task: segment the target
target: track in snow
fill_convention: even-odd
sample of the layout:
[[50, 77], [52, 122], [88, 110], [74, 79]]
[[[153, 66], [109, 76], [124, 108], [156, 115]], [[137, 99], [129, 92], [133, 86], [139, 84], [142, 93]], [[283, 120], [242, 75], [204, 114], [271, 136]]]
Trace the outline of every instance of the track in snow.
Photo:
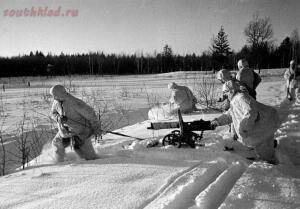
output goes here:
[[246, 166], [238, 162], [228, 165], [228, 163], [223, 160], [217, 160], [211, 162], [201, 163], [194, 167], [183, 172], [173, 179], [164, 187], [150, 200], [141, 208], [150, 209], [176, 209], [189, 208], [194, 209], [203, 208], [208, 209], [217, 208], [223, 202], [235, 183], [246, 169]]

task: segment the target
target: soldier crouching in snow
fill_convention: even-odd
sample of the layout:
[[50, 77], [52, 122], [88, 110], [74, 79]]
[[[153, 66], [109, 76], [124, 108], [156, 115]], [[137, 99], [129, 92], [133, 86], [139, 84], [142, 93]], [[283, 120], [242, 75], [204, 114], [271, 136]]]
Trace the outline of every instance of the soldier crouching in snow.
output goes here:
[[[229, 70], [223, 69], [222, 69], [216, 74], [217, 80], [218, 80], [223, 84], [222, 87], [222, 89], [226, 88], [226, 87], [225, 83], [228, 81], [232, 81], [236, 83], [239, 87], [240, 91], [249, 94], [247, 88], [239, 81], [234, 78], [236, 77], [232, 77], [232, 76]], [[220, 109], [224, 110], [222, 111], [227, 111], [230, 107], [230, 102], [227, 94], [223, 94], [221, 99], [220, 97], [219, 101], [221, 102]], [[232, 123], [229, 125], [230, 129], [229, 129], [232, 135], [232, 139], [237, 141], [238, 137], [235, 131], [233, 124]], [[229, 149], [230, 151], [230, 148], [226, 146], [225, 149]], [[222, 91], [223, 93], [223, 90]]]
[[[223, 87], [227, 81], [232, 81], [236, 83], [239, 87], [241, 91], [246, 93], [249, 94], [247, 89], [246, 86], [241, 83], [241, 82], [231, 75], [230, 71], [225, 69], [221, 69], [216, 75], [217, 80], [218, 80], [223, 84], [222, 88], [225, 88]], [[227, 97], [227, 95], [222, 95], [222, 98], [219, 99], [219, 102], [222, 102], [220, 109], [224, 110], [228, 110], [230, 106], [230, 102]]]
[[228, 111], [212, 121], [211, 123], [213, 128], [217, 126], [221, 126], [232, 123], [240, 141], [249, 148], [253, 148], [258, 158], [274, 164], [278, 163], [275, 157], [274, 142], [274, 134], [278, 126], [279, 118], [276, 110], [271, 107], [258, 102], [247, 94], [242, 92], [239, 87], [236, 83], [232, 81], [227, 81], [224, 86], [223, 93], [227, 95], [230, 102], [230, 107]]
[[172, 82], [168, 84], [168, 90], [169, 88], [172, 92], [171, 93], [171, 97], [169, 101], [170, 103], [170, 109], [174, 111], [175, 110], [177, 111], [178, 107], [180, 109], [182, 113], [190, 113], [198, 109], [196, 107], [197, 100], [195, 96], [194, 96], [192, 92], [188, 87], [184, 86], [177, 85], [175, 82]]
[[256, 89], [257, 87], [260, 83], [262, 79], [261, 78], [254, 70], [249, 68], [249, 65], [247, 61], [248, 60], [242, 59], [240, 60], [239, 60], [237, 64], [239, 70], [236, 75], [236, 80], [238, 80], [246, 87], [249, 94], [251, 96], [256, 100]]
[[64, 87], [60, 85], [55, 85], [50, 89], [50, 93], [54, 99], [53, 104], [51, 110], [51, 116], [57, 123], [58, 128], [58, 132], [52, 141], [52, 145], [54, 149], [55, 160], [58, 162], [64, 161], [65, 153], [65, 148], [68, 146], [73, 146], [75, 151], [79, 156], [81, 158], [88, 160], [93, 160], [98, 158], [93, 147], [91, 140], [92, 136], [97, 133], [98, 123], [97, 117], [93, 109], [84, 102], [68, 93], [66, 91]]

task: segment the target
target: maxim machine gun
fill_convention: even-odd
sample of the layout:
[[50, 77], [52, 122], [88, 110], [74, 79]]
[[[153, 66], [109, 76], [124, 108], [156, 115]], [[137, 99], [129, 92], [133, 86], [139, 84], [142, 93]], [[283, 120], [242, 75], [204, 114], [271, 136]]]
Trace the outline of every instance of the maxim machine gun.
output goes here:
[[[201, 119], [196, 121], [188, 122], [184, 122], [181, 113], [179, 109], [178, 110], [178, 114], [179, 122], [152, 122], [148, 128], [148, 129], [152, 129], [156, 130], [161, 129], [168, 129], [179, 128], [179, 130], [174, 130], [169, 134], [168, 134], [163, 138], [162, 142], [163, 146], [168, 145], [173, 145], [179, 148], [181, 147], [182, 143], [188, 144], [190, 147], [194, 148], [196, 143], [196, 142], [200, 142], [200, 141], [203, 137], [203, 132], [206, 130], [212, 130], [211, 123], [210, 121], [205, 121]], [[200, 135], [192, 131], [201, 131]]]

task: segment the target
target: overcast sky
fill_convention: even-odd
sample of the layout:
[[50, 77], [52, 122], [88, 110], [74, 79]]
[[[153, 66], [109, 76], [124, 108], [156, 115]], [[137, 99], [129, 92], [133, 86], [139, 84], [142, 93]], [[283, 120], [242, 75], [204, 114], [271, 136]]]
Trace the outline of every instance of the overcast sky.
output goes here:
[[[213, 35], [217, 34], [222, 24], [229, 37], [230, 47], [235, 50], [240, 50], [246, 41], [243, 31], [248, 22], [252, 19], [253, 14], [257, 11], [263, 16], [269, 16], [273, 26], [275, 43], [278, 44], [296, 28], [300, 29], [300, 0], [294, 0], [76, 0], [58, 0], [54, 1], [44, 0], [1, 0], [0, 7], [0, 29], [1, 33], [0, 44], [0, 56], [7, 56], [27, 54], [31, 51], [40, 50], [46, 54], [50, 52], [55, 54], [66, 53], [85, 53], [91, 51], [102, 51], [106, 53], [131, 53], [140, 52], [152, 54], [161, 51], [164, 44], [169, 44], [175, 53], [183, 54], [192, 53], [200, 54], [209, 48]], [[43, 10], [47, 6], [48, 15], [50, 10], [60, 11], [60, 16], [43, 17], [39, 16], [33, 17], [31, 10], [38, 10], [40, 6]], [[73, 17], [67, 16], [65, 12], [69, 10], [78, 10], [78, 15]], [[23, 17], [17, 17], [14, 13], [18, 10], [23, 10]], [[26, 7], [28, 16], [24, 16]]]

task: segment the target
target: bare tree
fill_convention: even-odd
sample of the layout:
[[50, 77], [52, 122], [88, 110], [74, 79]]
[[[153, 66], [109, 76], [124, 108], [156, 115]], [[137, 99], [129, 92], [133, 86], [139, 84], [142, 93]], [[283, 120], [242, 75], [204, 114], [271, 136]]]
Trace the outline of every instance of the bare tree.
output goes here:
[[251, 48], [251, 52], [252, 56], [251, 56], [253, 60], [249, 60], [255, 67], [259, 69], [259, 73], [262, 66], [262, 65], [266, 65], [268, 61], [268, 56], [272, 47], [272, 42], [273, 32], [272, 25], [270, 22], [270, 18], [268, 17], [259, 17], [259, 13], [258, 12], [254, 13], [253, 18], [247, 25], [244, 30], [244, 33], [247, 38], [247, 42], [250, 44]]
[[297, 29], [294, 29], [292, 32], [290, 37], [292, 46], [292, 57], [296, 62], [297, 64], [297, 58], [299, 57], [300, 51], [300, 43], [299, 34]]
[[[103, 89], [100, 88], [96, 90], [89, 93], [88, 95], [84, 89], [81, 92], [81, 96], [82, 100], [86, 102], [88, 104], [96, 111], [98, 117], [100, 128], [99, 126], [99, 130], [102, 130], [109, 131], [113, 130], [116, 125], [115, 123], [119, 121], [115, 121], [113, 117], [111, 117], [111, 101], [108, 102], [103, 96], [105, 93]], [[101, 140], [102, 138], [102, 134], [106, 134], [105, 133], [100, 132], [102, 133], [98, 133], [98, 136], [96, 136], [96, 142], [98, 141], [98, 137], [99, 135]]]
[[247, 42], [253, 46], [253, 47], [258, 46], [262, 43], [268, 42], [272, 39], [273, 35], [273, 32], [272, 25], [270, 22], [270, 18], [268, 17], [259, 17], [259, 12], [257, 12], [253, 15], [253, 19], [249, 22], [244, 30], [244, 33], [247, 38]]
[[103, 52], [97, 52], [96, 56], [96, 60], [98, 68], [98, 72], [99, 76], [101, 74], [102, 77], [103, 75], [103, 66], [105, 58], [105, 56]]
[[26, 122], [27, 118], [27, 113], [23, 112], [23, 117], [19, 124], [17, 126], [16, 139], [14, 143], [15, 147], [15, 149], [7, 151], [7, 152], [10, 156], [11, 159], [9, 160], [12, 161], [15, 165], [16, 163], [19, 164], [19, 162], [24, 170], [25, 168], [25, 167], [29, 160], [30, 149], [28, 129]]
[[135, 60], [137, 68], [137, 74], [141, 74], [144, 73], [143, 70], [143, 61], [144, 57], [143, 55], [143, 51], [136, 51], [135, 56]]
[[27, 114], [25, 111], [23, 114], [23, 118], [18, 125], [18, 130], [17, 134], [18, 138], [16, 139], [16, 143], [17, 153], [15, 153], [15, 156], [19, 159], [17, 160], [21, 160], [21, 164], [23, 169], [25, 169], [26, 162], [27, 164], [29, 160], [30, 147], [28, 134], [27, 130], [27, 126], [26, 122], [27, 118]]
[[[31, 135], [30, 140], [28, 140], [29, 147], [30, 147], [28, 155], [29, 159], [31, 159], [35, 158], [39, 155], [41, 154], [42, 150], [44, 145], [47, 141], [48, 136], [45, 136], [46, 134], [48, 135], [47, 130], [44, 128], [40, 129], [42, 130], [38, 130], [36, 129], [37, 125], [37, 122], [32, 120], [31, 123], [31, 127], [30, 131]], [[53, 130], [53, 128], [50, 129]]]
[[6, 151], [3, 135], [3, 127], [5, 123], [5, 121], [8, 116], [4, 111], [4, 105], [2, 97], [2, 95], [0, 95], [0, 123], [1, 121], [0, 128], [0, 161], [1, 159], [0, 166], [1, 171], [0, 175], [5, 175], [6, 166], [7, 160], [7, 149]]
[[202, 76], [201, 78], [195, 78], [193, 88], [193, 92], [195, 92], [197, 99], [199, 104], [205, 105], [207, 108], [211, 108], [215, 106], [216, 102], [217, 101], [219, 97], [219, 93], [218, 93], [216, 80], [214, 75], [210, 75], [206, 76]]
[[[1, 150], [0, 154], [1, 153], [0, 157], [1, 161], [0, 163], [2, 164], [0, 166], [1, 170], [1, 175], [5, 175], [6, 163], [6, 151], [4, 141], [3, 135], [2, 131], [3, 123], [1, 124], [0, 133], [0, 144]], [[4, 120], [3, 121], [4, 123]]]
[[89, 52], [88, 59], [89, 71], [90, 75], [93, 75], [94, 71], [94, 65], [93, 67], [94, 63], [93, 57], [91, 52]]

